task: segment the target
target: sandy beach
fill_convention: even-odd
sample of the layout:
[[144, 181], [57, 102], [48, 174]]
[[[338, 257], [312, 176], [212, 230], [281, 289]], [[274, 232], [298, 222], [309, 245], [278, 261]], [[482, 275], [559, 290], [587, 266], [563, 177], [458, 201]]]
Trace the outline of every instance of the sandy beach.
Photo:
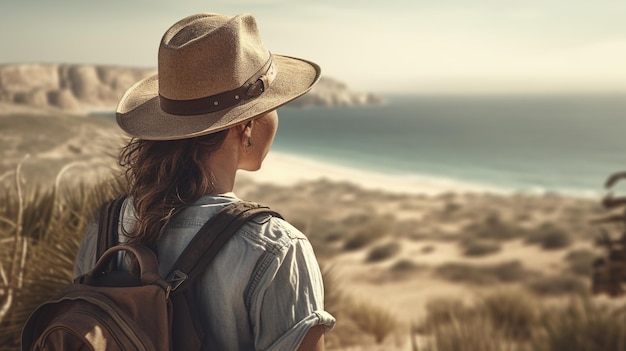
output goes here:
[[291, 186], [300, 182], [316, 181], [322, 179], [333, 182], [348, 182], [353, 183], [365, 189], [401, 194], [411, 194], [434, 195], [452, 192], [456, 193], [483, 192], [504, 193], [503, 190], [458, 182], [446, 179], [421, 176], [406, 176], [373, 172], [361, 170], [312, 159], [297, 155], [282, 152], [270, 151], [259, 171], [254, 172], [240, 171], [239, 176], [260, 183], [269, 183], [284, 186]]

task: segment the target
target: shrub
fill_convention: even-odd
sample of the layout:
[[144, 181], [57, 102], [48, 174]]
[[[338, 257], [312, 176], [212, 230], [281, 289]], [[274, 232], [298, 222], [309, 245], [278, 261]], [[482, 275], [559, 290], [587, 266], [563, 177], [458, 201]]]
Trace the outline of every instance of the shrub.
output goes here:
[[469, 314], [469, 309], [463, 302], [463, 301], [457, 298], [447, 297], [440, 297], [429, 300], [426, 304], [426, 316], [424, 324], [426, 330], [429, 330], [431, 327], [451, 322], [455, 319], [465, 319]]
[[588, 289], [584, 282], [580, 279], [574, 276], [564, 275], [566, 276], [559, 275], [557, 276], [549, 276], [537, 278], [527, 283], [527, 287], [532, 291], [541, 295], [551, 295], [574, 294], [582, 295], [587, 293]]
[[501, 250], [501, 245], [493, 240], [489, 240], [469, 238], [468, 239], [461, 241], [460, 244], [463, 250], [463, 254], [466, 256], [472, 256], [472, 257], [489, 255], [490, 254], [495, 253]]
[[442, 210], [442, 214], [445, 216], [449, 216], [453, 214], [457, 213], [462, 209], [463, 205], [453, 201], [449, 201], [445, 203], [445, 205]]
[[[543, 303], [532, 296], [511, 291], [502, 291], [486, 297], [476, 303], [475, 307], [466, 307], [457, 300], [434, 300], [428, 303], [426, 325], [421, 331], [431, 334], [427, 339], [432, 341], [425, 350], [448, 351], [455, 350], [495, 350], [544, 351], [595, 351], [624, 350], [626, 343], [626, 311], [612, 304], [602, 304], [585, 297], [576, 297], [565, 304], [549, 304]], [[438, 306], [435, 310], [430, 306]]]
[[[433, 339], [430, 345], [434, 350], [441, 351], [502, 351], [513, 350], [512, 343], [508, 341], [501, 335], [488, 318], [473, 317], [471, 321], [459, 320], [454, 319], [451, 323], [437, 325], [432, 328]], [[432, 348], [427, 349], [432, 351]]]
[[347, 239], [343, 246], [345, 250], [358, 250], [368, 245], [378, 239], [383, 237], [392, 231], [392, 227], [395, 222], [394, 220], [385, 216], [381, 216], [379, 217], [359, 217], [357, 222], [352, 225], [357, 228], [356, 229], [353, 235]]
[[586, 249], [577, 249], [569, 252], [565, 257], [565, 258], [569, 265], [569, 270], [574, 274], [584, 276], [591, 276], [592, 272], [592, 262], [598, 257], [593, 251]]
[[420, 251], [425, 254], [427, 254], [435, 251], [435, 246], [431, 245], [426, 245], [422, 247]]
[[571, 351], [591, 351], [624, 350], [626, 343], [626, 330], [624, 326], [626, 322], [624, 310], [616, 310], [606, 305], [597, 304], [586, 298], [576, 298], [563, 307], [555, 307], [544, 310], [542, 314], [540, 327], [543, 332], [532, 340], [532, 349], [538, 351], [566, 350]]
[[489, 273], [496, 277], [499, 281], [504, 282], [512, 282], [520, 280], [524, 278], [529, 274], [523, 267], [522, 263], [516, 260], [513, 261], [505, 262], [493, 265], [487, 266], [484, 269]]
[[510, 223], [503, 222], [500, 218], [498, 213], [491, 213], [483, 221], [472, 223], [465, 228], [465, 231], [470, 235], [479, 238], [485, 239], [500, 240], [504, 241], [514, 239], [524, 235], [524, 230], [521, 228]]
[[514, 290], [503, 290], [484, 297], [477, 307], [487, 315], [493, 323], [499, 329], [506, 335], [517, 339], [530, 337], [533, 329], [537, 322], [538, 314], [536, 303], [530, 295]]
[[572, 242], [571, 235], [562, 229], [550, 223], [546, 223], [537, 228], [528, 235], [525, 242], [532, 244], [539, 244], [544, 249], [551, 250], [564, 248], [569, 246]]
[[414, 271], [420, 268], [421, 267], [411, 260], [407, 259], [400, 259], [392, 265], [390, 269], [392, 272], [401, 273], [405, 273]]
[[363, 232], [358, 232], [349, 238], [344, 244], [344, 249], [348, 251], [357, 250], [367, 246], [376, 239], [376, 236], [369, 235]]
[[410, 220], [405, 220], [397, 221], [394, 227], [395, 231], [398, 236], [409, 238], [413, 240], [420, 240], [430, 236], [423, 232], [423, 227], [422, 222], [414, 219]]
[[502, 282], [511, 282], [519, 280], [526, 277], [528, 273], [519, 261], [511, 261], [497, 264], [480, 266], [468, 264], [454, 263], [450, 263], [439, 266], [435, 271], [436, 274], [448, 280], [456, 282], [463, 282], [471, 284], [492, 284]]
[[[23, 284], [16, 289], [12, 304], [6, 306], [9, 310], [4, 310], [0, 325], [0, 344], [7, 349], [18, 348], [21, 328], [32, 311], [39, 305], [70, 283], [73, 277], [73, 262], [80, 243], [83, 237], [86, 224], [100, 204], [121, 194], [124, 188], [121, 182], [109, 182], [90, 187], [78, 185], [67, 192], [58, 193], [56, 188], [46, 191], [36, 188], [27, 189], [23, 192], [21, 212], [19, 207], [17, 192], [5, 191], [0, 197], [0, 203], [7, 204], [0, 209], [1, 222], [18, 222], [17, 217], [21, 215], [22, 225], [20, 238], [25, 239], [28, 254], [24, 263]], [[9, 250], [14, 249], [15, 230], [0, 229], [0, 240], [12, 244], [0, 245], [0, 259], [1, 267], [10, 267], [15, 254]], [[12, 269], [7, 278], [11, 280], [15, 278]]]
[[386, 310], [373, 304], [361, 302], [353, 302], [351, 303], [346, 303], [346, 313], [352, 321], [357, 325], [360, 330], [374, 337], [376, 343], [382, 343], [386, 337], [397, 329], [399, 325], [399, 322], [393, 314]]
[[388, 259], [400, 252], [401, 248], [400, 244], [394, 241], [389, 243], [379, 245], [375, 247], [370, 250], [366, 259], [366, 262], [376, 262]]
[[482, 298], [473, 305], [465, 305], [459, 298], [439, 298], [429, 301], [426, 305], [426, 318], [421, 331], [432, 335], [432, 342], [426, 350], [448, 351], [455, 350], [514, 350], [515, 344], [511, 338], [515, 341], [530, 337], [537, 322], [537, 315], [530, 295], [524, 295], [511, 290], [498, 292]]

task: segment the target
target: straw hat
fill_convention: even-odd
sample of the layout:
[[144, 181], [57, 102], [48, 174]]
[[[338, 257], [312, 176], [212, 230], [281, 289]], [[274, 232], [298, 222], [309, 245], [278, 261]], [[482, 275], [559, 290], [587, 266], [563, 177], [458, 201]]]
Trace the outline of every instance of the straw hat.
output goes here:
[[125, 93], [118, 104], [116, 115], [119, 126], [132, 136], [148, 140], [171, 140], [188, 138], [207, 134], [228, 128], [275, 109], [304, 94], [316, 83], [320, 76], [320, 67], [313, 62], [291, 57], [271, 54], [261, 41], [254, 16], [244, 14], [233, 17], [215, 14], [197, 14], [183, 19], [168, 29], [161, 40], [158, 57], [158, 74], [138, 82]]

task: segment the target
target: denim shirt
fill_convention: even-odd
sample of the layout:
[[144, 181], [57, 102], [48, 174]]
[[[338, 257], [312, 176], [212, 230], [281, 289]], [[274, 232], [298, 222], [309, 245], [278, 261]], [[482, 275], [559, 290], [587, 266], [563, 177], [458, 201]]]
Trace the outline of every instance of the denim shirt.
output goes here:
[[[335, 318], [324, 310], [324, 294], [322, 276], [310, 242], [301, 232], [282, 219], [269, 216], [261, 217], [245, 224], [224, 247], [195, 286], [204, 329], [207, 335], [206, 343], [220, 350], [296, 350], [311, 326], [324, 325], [328, 331], [334, 327]], [[159, 260], [159, 270], [162, 276], [166, 275], [177, 258], [203, 224], [227, 204], [240, 200], [231, 193], [224, 195], [207, 195], [183, 211], [172, 220], [158, 244]], [[88, 227], [76, 259], [74, 270], [76, 276], [87, 273], [95, 264], [97, 225], [92, 223]], [[132, 204], [127, 200], [123, 206], [120, 227], [129, 232], [134, 225], [135, 219]], [[125, 237], [120, 234], [120, 242], [125, 241]]]

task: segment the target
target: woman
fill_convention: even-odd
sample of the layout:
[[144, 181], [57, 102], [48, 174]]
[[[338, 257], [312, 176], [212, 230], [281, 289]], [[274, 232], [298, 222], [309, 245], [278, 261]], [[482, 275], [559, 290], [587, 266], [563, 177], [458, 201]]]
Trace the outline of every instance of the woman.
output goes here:
[[[271, 54], [261, 42], [254, 17], [249, 15], [227, 16], [212, 14], [198, 14], [181, 20], [168, 29], [159, 45], [158, 74], [140, 81], [126, 92], [117, 107], [117, 123], [134, 138], [121, 152], [120, 163], [127, 168], [130, 195], [122, 211], [120, 241], [146, 243], [158, 252], [161, 274], [165, 274], [202, 224], [226, 205], [239, 200], [232, 192], [237, 169], [258, 170], [270, 148], [278, 125], [277, 108], [305, 93], [319, 80], [320, 67], [309, 61]], [[323, 286], [319, 267], [309, 242], [303, 234], [282, 219], [270, 217], [249, 222], [227, 243], [198, 284], [198, 305], [207, 336], [206, 343], [220, 350], [323, 350], [324, 331], [332, 329], [335, 319], [323, 308]], [[96, 228], [91, 226], [80, 249], [75, 266], [76, 275], [89, 271], [94, 265]]]

